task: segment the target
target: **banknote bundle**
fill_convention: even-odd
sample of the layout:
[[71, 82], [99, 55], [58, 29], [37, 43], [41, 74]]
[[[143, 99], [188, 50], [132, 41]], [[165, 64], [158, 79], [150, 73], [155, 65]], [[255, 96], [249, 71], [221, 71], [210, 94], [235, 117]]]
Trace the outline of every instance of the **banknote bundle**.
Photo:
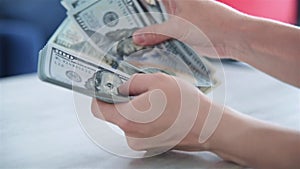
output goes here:
[[132, 99], [128, 96], [119, 95], [117, 88], [126, 81], [135, 73], [153, 73], [160, 72], [179, 77], [187, 80], [192, 83], [202, 91], [206, 93], [216, 85], [216, 80], [213, 78], [214, 70], [207, 60], [196, 53], [187, 45], [177, 40], [169, 40], [156, 46], [146, 47], [139, 46], [133, 43], [132, 36], [137, 29], [153, 24], [162, 23], [168, 19], [163, 4], [158, 0], [62, 0], [61, 3], [66, 8], [68, 16], [59, 27], [50, 39], [46, 45], [40, 52], [38, 73], [41, 80], [79, 92], [99, 99], [109, 103], [114, 103], [125, 102]]

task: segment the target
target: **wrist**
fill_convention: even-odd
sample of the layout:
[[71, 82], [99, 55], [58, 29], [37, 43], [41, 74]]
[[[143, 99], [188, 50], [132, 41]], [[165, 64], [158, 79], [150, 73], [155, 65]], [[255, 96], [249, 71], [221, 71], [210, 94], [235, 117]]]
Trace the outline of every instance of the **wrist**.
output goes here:
[[248, 138], [249, 133], [251, 133], [254, 129], [253, 122], [250, 117], [241, 114], [229, 108], [225, 108], [223, 114], [222, 119], [218, 125], [218, 127], [210, 138], [206, 144], [208, 150], [218, 155], [225, 160], [231, 161], [237, 163], [241, 165], [248, 165], [244, 160], [245, 158], [241, 155], [244, 148], [244, 144]]
[[199, 108], [198, 115], [195, 124], [192, 129], [188, 135], [184, 140], [181, 145], [183, 145], [184, 149], [188, 151], [211, 151], [215, 150], [215, 146], [217, 147], [215, 144], [217, 138], [214, 133], [218, 129], [222, 119], [224, 108], [224, 107], [213, 103], [211, 100], [206, 97], [202, 97], [201, 100], [201, 105]]
[[204, 123], [208, 115], [210, 108], [212, 105], [213, 104], [210, 99], [209, 99], [201, 93], [199, 92], [198, 96], [200, 97], [200, 105], [198, 111], [197, 117], [195, 122], [190, 132], [189, 133], [183, 140], [180, 144], [176, 146], [176, 149], [188, 151], [209, 151], [209, 147], [207, 146], [207, 142], [201, 143], [199, 141], [200, 134], [204, 125]]
[[224, 111], [225, 109], [224, 105], [220, 105], [210, 102], [210, 107], [205, 112], [205, 117], [201, 118], [201, 124], [202, 124], [200, 133], [198, 137], [198, 141], [205, 151], [212, 151], [213, 149], [213, 139], [214, 134], [219, 127], [220, 124], [222, 120]]
[[240, 16], [232, 20], [231, 24], [229, 33], [228, 32], [227, 37], [225, 43], [227, 55], [229, 58], [240, 61], [244, 61], [244, 57], [248, 56], [250, 51], [251, 51], [250, 44], [252, 44], [248, 41], [252, 38], [248, 38], [252, 36], [253, 36], [253, 30], [256, 24], [257, 24], [254, 17], [244, 14], [240, 14]]

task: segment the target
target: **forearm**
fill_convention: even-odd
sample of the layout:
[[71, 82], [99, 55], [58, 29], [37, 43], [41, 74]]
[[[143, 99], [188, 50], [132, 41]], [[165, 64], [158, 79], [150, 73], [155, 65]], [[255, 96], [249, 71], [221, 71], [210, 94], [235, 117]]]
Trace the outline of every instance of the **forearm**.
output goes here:
[[214, 134], [209, 141], [209, 149], [227, 160], [235, 162], [240, 164], [257, 168], [296, 168], [300, 166], [300, 133], [286, 129], [254, 119], [250, 117], [242, 115], [230, 109], [225, 109], [222, 120]]
[[235, 24], [237, 28], [234, 33], [233, 31], [234, 44], [231, 44], [232, 54], [234, 58], [247, 63], [281, 80], [294, 85], [300, 87], [300, 46], [299, 48], [300, 40], [300, 28], [298, 27], [273, 21], [265, 19], [254, 17], [246, 17], [242, 19], [245, 19]]

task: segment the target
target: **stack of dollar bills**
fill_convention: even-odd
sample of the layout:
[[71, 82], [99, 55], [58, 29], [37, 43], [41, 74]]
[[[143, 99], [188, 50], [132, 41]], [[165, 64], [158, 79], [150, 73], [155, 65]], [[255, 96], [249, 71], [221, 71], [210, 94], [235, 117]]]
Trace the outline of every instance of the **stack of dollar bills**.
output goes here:
[[117, 89], [120, 85], [129, 79], [132, 74], [139, 73], [153, 73], [160, 72], [179, 77], [185, 79], [193, 84], [205, 93], [209, 92], [216, 84], [216, 80], [213, 78], [214, 70], [207, 60], [196, 53], [188, 46], [177, 40], [170, 40], [158, 45], [149, 47], [143, 47], [133, 44], [132, 35], [137, 29], [153, 24], [161, 23], [167, 20], [167, 16], [163, 4], [157, 0], [62, 0], [61, 3], [66, 8], [68, 16], [59, 27], [50, 39], [46, 45], [40, 52], [38, 73], [41, 80], [76, 91], [89, 96], [95, 97], [103, 101], [111, 103], [127, 102], [130, 97], [120, 95]]

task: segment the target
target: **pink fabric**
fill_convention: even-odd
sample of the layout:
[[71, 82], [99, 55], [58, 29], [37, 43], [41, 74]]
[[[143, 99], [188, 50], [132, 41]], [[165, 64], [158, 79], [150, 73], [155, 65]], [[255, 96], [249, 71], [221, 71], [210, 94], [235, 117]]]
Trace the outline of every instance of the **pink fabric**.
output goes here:
[[288, 23], [295, 24], [297, 19], [297, 0], [218, 0], [238, 10], [248, 14], [272, 19]]

